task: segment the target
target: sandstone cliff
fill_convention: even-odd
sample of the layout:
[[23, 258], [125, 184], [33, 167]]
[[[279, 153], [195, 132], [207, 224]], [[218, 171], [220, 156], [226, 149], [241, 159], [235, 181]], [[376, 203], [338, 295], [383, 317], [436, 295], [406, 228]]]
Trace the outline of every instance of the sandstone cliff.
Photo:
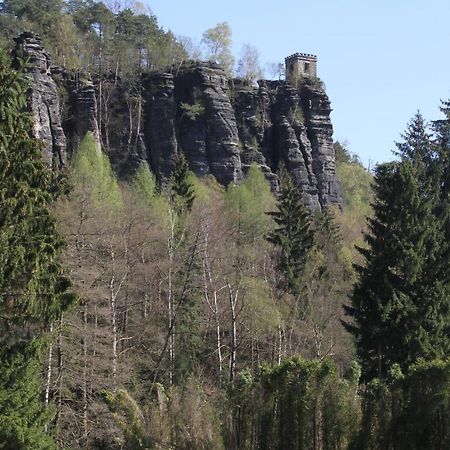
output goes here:
[[32, 33], [25, 32], [15, 39], [16, 46], [12, 56], [17, 65], [19, 59], [25, 63], [31, 79], [31, 85], [29, 101], [29, 108], [35, 118], [32, 131], [33, 136], [43, 141], [43, 156], [48, 165], [56, 169], [62, 167], [66, 161], [66, 139], [61, 125], [60, 104], [57, 86], [51, 75], [50, 58], [43, 48], [39, 37]]
[[275, 173], [282, 161], [304, 192], [305, 201], [311, 208], [316, 209], [330, 203], [340, 202], [339, 186], [335, 172], [335, 160], [332, 136], [332, 126], [329, 115], [331, 111], [329, 99], [321, 87], [313, 87], [318, 82], [305, 80], [301, 87], [296, 88], [283, 81], [260, 81], [258, 89], [241, 82], [236, 84], [233, 103], [236, 114], [240, 137], [243, 147], [241, 158], [244, 168], [253, 163], [260, 165], [268, 178], [276, 186], [277, 180]]
[[175, 154], [179, 151], [184, 152], [193, 172], [200, 176], [211, 174], [221, 183], [225, 185], [231, 182], [239, 182], [242, 177], [238, 131], [234, 112], [230, 100], [228, 82], [223, 71], [215, 65], [209, 63], [185, 64], [173, 75], [169, 73], [144, 75], [144, 88], [143, 95], [146, 101], [145, 133], [150, 163], [162, 177], [167, 177], [173, 167]]
[[[193, 172], [200, 176], [211, 174], [223, 185], [240, 182], [251, 164], [259, 165], [276, 192], [278, 185], [277, 170], [282, 162], [303, 190], [305, 201], [311, 209], [319, 209], [330, 203], [340, 203], [339, 184], [336, 177], [329, 98], [317, 80], [306, 80], [299, 88], [282, 81], [260, 81], [258, 88], [238, 80], [228, 80], [220, 67], [212, 63], [188, 62], [165, 73], [146, 73], [138, 80], [124, 80], [112, 75], [99, 81], [90, 79], [88, 74], [70, 73], [55, 69], [50, 72], [49, 57], [42, 48], [38, 38], [28, 33], [17, 39], [18, 46], [24, 54], [30, 56], [30, 71], [34, 81], [31, 96], [31, 106], [36, 118], [35, 134], [45, 141], [45, 158], [63, 164], [65, 160], [65, 133], [69, 155], [87, 131], [92, 131], [110, 158], [113, 166], [120, 177], [127, 178], [143, 160], [147, 161], [161, 181], [167, 179], [173, 169], [178, 151], [184, 153]], [[64, 97], [64, 133], [62, 132], [56, 85], [51, 75], [57, 82]]]

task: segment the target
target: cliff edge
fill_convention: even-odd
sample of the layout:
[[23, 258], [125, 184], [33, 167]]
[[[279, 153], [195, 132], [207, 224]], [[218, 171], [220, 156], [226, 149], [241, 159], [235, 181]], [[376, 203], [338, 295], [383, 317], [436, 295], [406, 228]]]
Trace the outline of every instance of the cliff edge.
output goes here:
[[277, 169], [283, 164], [303, 191], [305, 202], [311, 209], [320, 209], [329, 204], [340, 203], [339, 185], [335, 171], [335, 157], [333, 145], [330, 101], [319, 80], [314, 77], [301, 79], [299, 83], [261, 80], [256, 87], [241, 80], [229, 80], [220, 66], [209, 62], [186, 62], [165, 72], [145, 73], [137, 79], [124, 79], [111, 75], [98, 80], [85, 73], [68, 72], [50, 66], [50, 58], [43, 48], [38, 37], [31, 33], [24, 33], [16, 39], [17, 47], [14, 53], [29, 60], [28, 70], [32, 78], [30, 105], [35, 117], [34, 134], [45, 142], [44, 158], [55, 166], [61, 166], [87, 131], [92, 131], [110, 158], [113, 167], [120, 178], [128, 178], [142, 161], [147, 161], [161, 183], [169, 177], [179, 152], [184, 153], [191, 169], [198, 176], [212, 175], [223, 185], [241, 182], [251, 164], [256, 164], [261, 168], [275, 192], [278, 187]]

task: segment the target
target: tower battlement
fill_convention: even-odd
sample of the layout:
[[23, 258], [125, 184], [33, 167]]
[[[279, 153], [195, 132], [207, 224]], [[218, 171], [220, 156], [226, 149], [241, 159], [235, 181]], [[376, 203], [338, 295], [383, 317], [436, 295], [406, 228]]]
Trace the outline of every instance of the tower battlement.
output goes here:
[[285, 62], [286, 61], [294, 59], [308, 59], [312, 60], [317, 61], [317, 56], [312, 54], [305, 53], [301, 53], [297, 52], [285, 58]]
[[286, 80], [290, 83], [295, 85], [301, 77], [317, 77], [317, 56], [312, 54], [306, 53], [301, 53], [297, 52], [285, 58], [285, 62]]

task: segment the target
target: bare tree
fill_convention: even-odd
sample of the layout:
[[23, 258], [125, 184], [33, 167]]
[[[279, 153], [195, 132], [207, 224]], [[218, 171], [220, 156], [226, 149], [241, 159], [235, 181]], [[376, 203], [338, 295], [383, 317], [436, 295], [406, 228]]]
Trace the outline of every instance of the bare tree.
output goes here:
[[269, 75], [272, 79], [276, 79], [281, 80], [285, 75], [285, 68], [284, 64], [280, 62], [278, 63], [272, 62], [270, 62], [266, 64], [266, 70]]
[[254, 84], [259, 78], [260, 80], [263, 76], [263, 71], [261, 68], [259, 61], [259, 52], [255, 47], [247, 43], [242, 46], [241, 53], [239, 60], [238, 59], [237, 75], [242, 78]]

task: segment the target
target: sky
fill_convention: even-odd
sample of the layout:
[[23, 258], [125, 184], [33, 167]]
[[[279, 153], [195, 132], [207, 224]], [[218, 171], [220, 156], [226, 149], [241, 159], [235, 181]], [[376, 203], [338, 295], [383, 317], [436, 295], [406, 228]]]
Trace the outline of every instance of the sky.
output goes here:
[[146, 4], [156, 16], [160, 25], [166, 30], [200, 41], [204, 31], [223, 21], [229, 22], [233, 35], [233, 53], [238, 60], [242, 45], [248, 43], [258, 49], [261, 63], [284, 62], [285, 57], [296, 52], [312, 53], [318, 56], [318, 76], [324, 81], [333, 109], [334, 140], [347, 141], [349, 150], [359, 156], [366, 167], [394, 159], [392, 152], [413, 115], [419, 110], [427, 121], [442, 118], [439, 109], [440, 101], [450, 99], [450, 0], [444, 0], [256, 0], [145, 0]]

